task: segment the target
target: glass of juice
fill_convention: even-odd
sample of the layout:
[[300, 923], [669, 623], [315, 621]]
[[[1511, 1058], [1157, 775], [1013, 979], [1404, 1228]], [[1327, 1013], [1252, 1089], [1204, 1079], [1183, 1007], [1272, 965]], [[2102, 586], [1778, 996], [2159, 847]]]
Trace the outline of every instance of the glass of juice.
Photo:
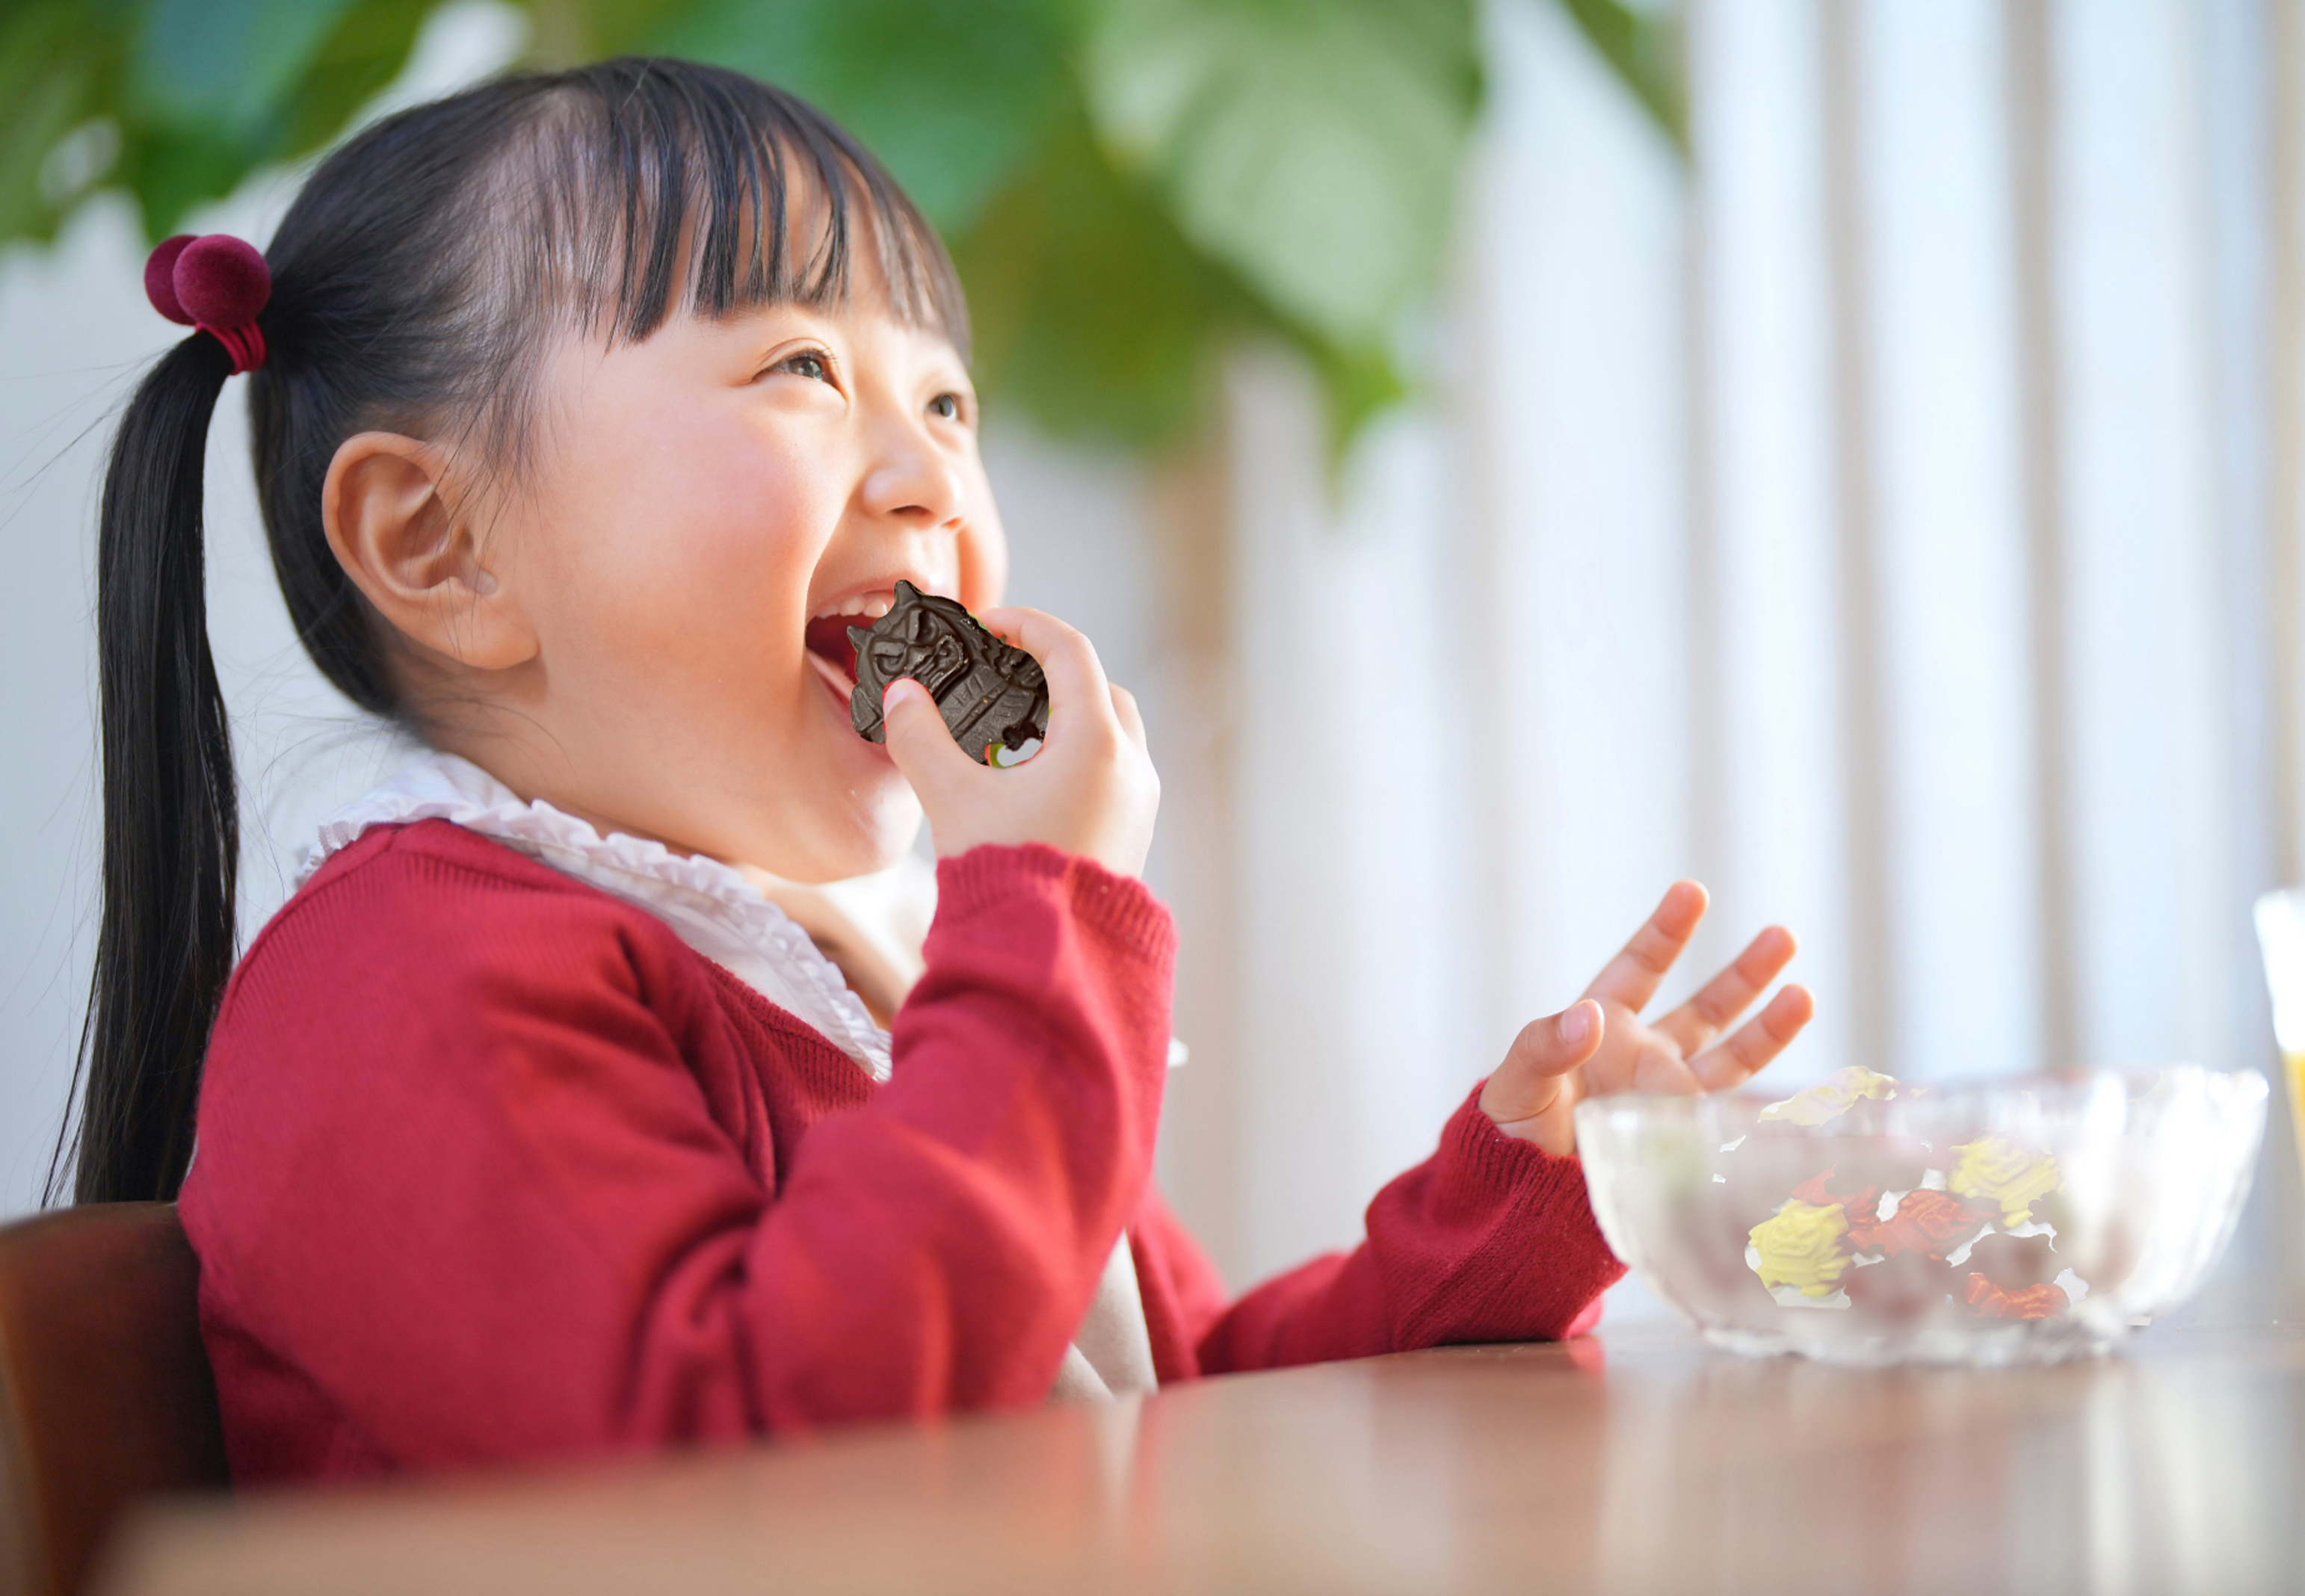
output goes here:
[[2264, 895], [2255, 904], [2255, 920], [2271, 997], [2276, 1042], [2284, 1060], [2286, 1086], [2295, 1125], [2300, 1157], [2305, 1159], [2305, 888], [2294, 888]]

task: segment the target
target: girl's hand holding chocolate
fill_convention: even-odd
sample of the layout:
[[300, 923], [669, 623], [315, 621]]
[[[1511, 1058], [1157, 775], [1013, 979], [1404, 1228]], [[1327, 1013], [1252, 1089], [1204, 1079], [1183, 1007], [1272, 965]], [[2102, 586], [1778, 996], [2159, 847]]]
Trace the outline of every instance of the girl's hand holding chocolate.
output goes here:
[[1620, 1092], [1691, 1093], [1735, 1088], [1776, 1057], [1808, 1022], [1815, 1007], [1809, 993], [1799, 985], [1786, 985], [1756, 1017], [1717, 1044], [1715, 1039], [1782, 972], [1796, 950], [1792, 935], [1780, 926], [1765, 929], [1733, 963], [1686, 1003], [1650, 1025], [1637, 1018], [1694, 931], [1708, 904], [1703, 887], [1685, 879], [1673, 885], [1649, 921], [1568, 1011], [1527, 1025], [1482, 1091], [1481, 1106], [1501, 1130], [1561, 1157], [1575, 1151], [1573, 1108], [1583, 1098]]
[[1027, 608], [993, 608], [979, 617], [1006, 641], [1034, 656], [1048, 677], [1049, 733], [1039, 752], [1019, 767], [998, 770], [972, 761], [956, 743], [928, 690], [907, 677], [891, 683], [883, 698], [887, 748], [923, 806], [939, 856], [956, 856], [981, 845], [1040, 843], [1089, 858], [1122, 875], [1140, 873], [1151, 840], [1160, 789], [1134, 698], [1108, 681], [1092, 644], [1082, 633], [1045, 613]]

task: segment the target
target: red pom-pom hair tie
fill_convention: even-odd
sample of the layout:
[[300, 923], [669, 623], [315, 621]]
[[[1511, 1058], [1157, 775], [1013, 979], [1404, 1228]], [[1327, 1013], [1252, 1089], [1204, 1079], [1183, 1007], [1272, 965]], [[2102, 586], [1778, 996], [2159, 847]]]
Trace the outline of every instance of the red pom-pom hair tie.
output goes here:
[[268, 351], [257, 318], [269, 298], [269, 271], [261, 254], [246, 242], [225, 233], [198, 237], [183, 233], [161, 242], [148, 258], [144, 275], [147, 295], [158, 313], [176, 324], [192, 326], [215, 336], [233, 357], [234, 375], [252, 371], [263, 364]]

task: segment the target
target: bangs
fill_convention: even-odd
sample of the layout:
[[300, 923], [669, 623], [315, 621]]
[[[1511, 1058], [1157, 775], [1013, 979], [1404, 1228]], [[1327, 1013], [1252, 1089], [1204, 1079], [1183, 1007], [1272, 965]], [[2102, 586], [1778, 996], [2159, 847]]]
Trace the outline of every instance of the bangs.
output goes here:
[[489, 209], [498, 216], [500, 244], [524, 258], [504, 263], [516, 297], [616, 341], [644, 341], [677, 311], [715, 319], [778, 302], [838, 309], [861, 292], [879, 296], [899, 322], [942, 335], [966, 361], [970, 337], [965, 299], [949, 259], [933, 231], [877, 161], [831, 120], [803, 102], [740, 73], [689, 64], [628, 58], [536, 81], [535, 114], [498, 167]]

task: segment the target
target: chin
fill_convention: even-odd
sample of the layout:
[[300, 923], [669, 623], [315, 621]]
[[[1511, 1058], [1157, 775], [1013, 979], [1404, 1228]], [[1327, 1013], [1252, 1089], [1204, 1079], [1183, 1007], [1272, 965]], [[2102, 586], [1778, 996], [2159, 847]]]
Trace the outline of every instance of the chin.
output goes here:
[[792, 878], [815, 884], [870, 874], [890, 868], [912, 847], [923, 823], [923, 811], [909, 785], [891, 771], [888, 782], [852, 790], [844, 823], [828, 828], [827, 842], [808, 874]]
[[904, 811], [901, 821], [886, 824], [876, 829], [870, 854], [854, 874], [868, 874], [889, 869], [912, 849], [921, 831], [923, 819], [920, 807], [908, 788], [903, 790], [901, 804], [894, 806]]

